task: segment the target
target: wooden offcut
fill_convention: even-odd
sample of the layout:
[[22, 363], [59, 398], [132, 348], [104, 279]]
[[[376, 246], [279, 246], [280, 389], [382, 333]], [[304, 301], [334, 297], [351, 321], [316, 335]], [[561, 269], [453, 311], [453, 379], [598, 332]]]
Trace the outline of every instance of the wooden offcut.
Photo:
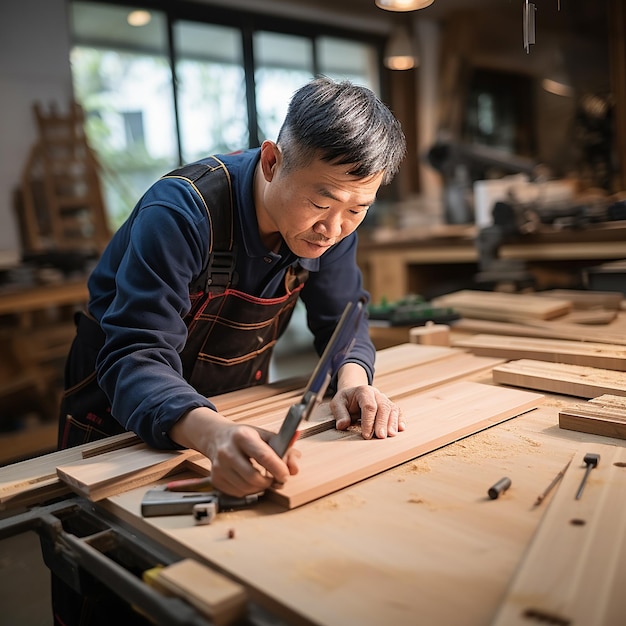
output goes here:
[[281, 489], [268, 492], [267, 496], [284, 507], [292, 509], [436, 449], [537, 407], [544, 397], [534, 393], [471, 382], [454, 382], [425, 392], [404, 396], [397, 401], [407, 425], [406, 430], [393, 437], [373, 441], [363, 439], [359, 427], [355, 426], [347, 431], [330, 430], [300, 442], [298, 446], [302, 453], [299, 473], [291, 478]]
[[244, 587], [227, 577], [192, 559], [187, 558], [170, 565], [159, 570], [152, 580], [152, 585], [165, 594], [180, 597], [190, 604], [217, 626], [226, 626], [234, 623], [245, 615], [246, 610], [247, 594]]
[[587, 401], [578, 403], [559, 410], [559, 426], [564, 429], [615, 438], [626, 439], [626, 397], [609, 394], [605, 394]]
[[567, 300], [541, 297], [529, 294], [513, 294], [473, 290], [462, 290], [432, 299], [433, 306], [452, 307], [463, 316], [481, 319], [516, 322], [532, 319], [548, 320], [559, 317], [568, 313], [572, 310], [572, 303]]
[[[585, 443], [580, 446], [564, 475], [500, 607], [492, 626], [527, 626], [531, 624], [553, 624], [559, 626], [590, 624], [617, 626], [623, 624], [626, 613], [626, 510], [626, 451], [625, 447]], [[600, 454], [600, 462], [590, 472], [580, 499], [574, 498], [587, 468], [583, 460], [586, 453]]]
[[454, 341], [454, 346], [465, 348], [476, 355], [498, 357], [511, 360], [516, 359], [531, 359], [552, 362], [586, 366], [621, 371], [626, 371], [626, 346], [576, 341], [541, 339], [537, 339], [522, 337], [504, 337], [496, 335], [483, 334]]

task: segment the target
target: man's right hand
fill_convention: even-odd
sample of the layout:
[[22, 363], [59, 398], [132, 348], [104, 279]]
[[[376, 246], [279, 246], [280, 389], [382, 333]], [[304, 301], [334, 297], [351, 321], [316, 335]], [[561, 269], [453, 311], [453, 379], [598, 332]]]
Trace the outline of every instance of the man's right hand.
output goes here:
[[271, 487], [278, 488], [287, 481], [288, 477], [298, 472], [297, 460], [301, 455], [292, 446], [282, 460], [267, 443], [273, 433], [245, 425], [235, 423], [207, 407], [198, 407], [190, 411], [179, 420], [169, 432], [170, 438], [181, 446], [197, 450], [209, 458], [211, 462], [211, 481], [216, 489], [226, 494], [238, 497], [262, 492]]

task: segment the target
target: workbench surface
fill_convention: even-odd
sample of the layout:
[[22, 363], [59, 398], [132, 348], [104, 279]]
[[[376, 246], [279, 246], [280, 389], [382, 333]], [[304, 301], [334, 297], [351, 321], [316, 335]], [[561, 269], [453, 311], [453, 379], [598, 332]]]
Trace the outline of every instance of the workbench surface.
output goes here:
[[[594, 444], [624, 445], [624, 441], [559, 429], [558, 411], [576, 398], [546, 394], [543, 404], [536, 409], [313, 502], [288, 511], [264, 500], [255, 508], [219, 514], [209, 526], [195, 526], [191, 516], [141, 518], [140, 503], [146, 488], [140, 488], [108, 499], [103, 505], [138, 529], [185, 556], [191, 556], [221, 570], [248, 587], [253, 597], [291, 623], [335, 625], [374, 625], [455, 624], [482, 626], [492, 622], [555, 490], [537, 507], [534, 502], [582, 445], [592, 453]], [[488, 488], [505, 476], [511, 478], [511, 487], [497, 499], [488, 498]], [[491, 384], [491, 374], [481, 374], [467, 379]]]

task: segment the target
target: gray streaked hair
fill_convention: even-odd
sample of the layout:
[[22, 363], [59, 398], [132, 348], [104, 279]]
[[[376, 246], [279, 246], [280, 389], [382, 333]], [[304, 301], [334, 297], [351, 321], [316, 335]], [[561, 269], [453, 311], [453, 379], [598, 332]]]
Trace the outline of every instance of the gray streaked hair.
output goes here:
[[344, 164], [349, 166], [348, 173], [361, 179], [384, 171], [382, 184], [389, 184], [398, 171], [406, 152], [406, 141], [400, 124], [388, 107], [368, 88], [356, 85], [348, 81], [336, 82], [326, 77], [318, 77], [297, 90], [291, 99], [286, 116], [276, 141], [282, 150], [285, 169], [290, 170], [306, 167], [315, 157], [333, 164]]

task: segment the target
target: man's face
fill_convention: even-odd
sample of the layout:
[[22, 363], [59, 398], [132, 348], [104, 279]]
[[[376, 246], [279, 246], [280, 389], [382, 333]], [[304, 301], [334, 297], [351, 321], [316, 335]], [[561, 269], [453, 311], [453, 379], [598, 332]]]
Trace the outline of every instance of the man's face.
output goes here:
[[303, 169], [286, 171], [282, 164], [282, 154], [274, 142], [264, 142], [262, 148], [261, 167], [256, 176], [263, 176], [264, 183], [257, 198], [257, 215], [262, 238], [272, 248], [283, 239], [294, 254], [304, 258], [318, 258], [330, 247], [353, 232], [365, 218], [368, 208], [374, 201], [383, 177], [383, 171], [365, 179], [358, 179], [346, 173], [347, 165], [332, 165], [317, 159]]

